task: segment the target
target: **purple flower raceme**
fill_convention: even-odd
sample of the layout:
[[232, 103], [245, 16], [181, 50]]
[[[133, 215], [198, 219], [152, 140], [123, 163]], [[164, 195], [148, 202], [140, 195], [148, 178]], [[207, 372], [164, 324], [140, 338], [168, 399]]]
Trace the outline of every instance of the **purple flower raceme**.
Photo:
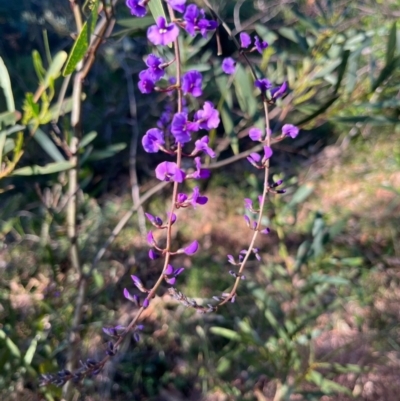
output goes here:
[[209, 130], [214, 129], [218, 127], [220, 122], [219, 114], [218, 110], [214, 108], [212, 102], [206, 101], [203, 106], [203, 109], [196, 112], [194, 117], [195, 121], [199, 123], [200, 129], [204, 129]]
[[190, 94], [195, 97], [198, 97], [202, 95], [202, 76], [199, 72], [195, 70], [191, 70], [184, 74], [182, 78], [182, 88], [183, 92], [185, 95]]
[[180, 12], [180, 13], [184, 13], [185, 12], [186, 6], [185, 7], [186, 0], [165, 0], [174, 10]]
[[234, 74], [236, 69], [236, 62], [230, 57], [226, 58], [225, 58], [222, 63], [222, 68], [223, 72], [229, 75]]
[[155, 82], [152, 75], [149, 70], [144, 70], [139, 73], [139, 79], [140, 79], [138, 83], [139, 90], [144, 94], [148, 94], [152, 92], [154, 90], [155, 86]]
[[255, 81], [254, 85], [262, 92], [264, 92], [271, 88], [271, 82], [266, 78], [262, 78], [264, 79], [259, 79], [255, 80]]
[[157, 166], [155, 170], [156, 176], [160, 181], [168, 181], [166, 182], [172, 181], [176, 182], [181, 183], [184, 181], [185, 177], [185, 173], [180, 169], [179, 169], [177, 164], [173, 162], [168, 162], [166, 161], [161, 163]]
[[156, 25], [151, 26], [148, 28], [147, 35], [148, 40], [155, 45], [161, 45], [165, 46], [175, 41], [179, 34], [179, 28], [173, 23], [168, 24], [164, 17], [160, 16], [156, 20]]
[[296, 138], [299, 132], [299, 128], [291, 124], [284, 124], [282, 128], [282, 136], [289, 136], [294, 139], [295, 138]]
[[164, 134], [162, 130], [155, 128], [153, 128], [148, 130], [142, 139], [142, 143], [144, 150], [148, 153], [156, 153], [158, 152], [160, 148], [162, 148], [165, 143], [164, 138]]
[[147, 12], [146, 5], [147, 1], [143, 0], [126, 0], [126, 4], [127, 6], [130, 10], [132, 15], [134, 15], [138, 17], [143, 17], [145, 16]]
[[243, 49], [247, 49], [251, 44], [251, 39], [250, 35], [245, 32], [241, 32], [240, 34], [240, 38], [241, 46]]

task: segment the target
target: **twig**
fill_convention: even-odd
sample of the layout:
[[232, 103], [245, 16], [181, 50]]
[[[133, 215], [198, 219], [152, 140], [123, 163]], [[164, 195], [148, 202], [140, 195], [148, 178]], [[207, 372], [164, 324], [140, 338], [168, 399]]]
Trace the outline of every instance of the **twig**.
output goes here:
[[[140, 196], [136, 166], [137, 146], [138, 146], [139, 130], [137, 119], [137, 108], [134, 85], [131, 72], [124, 58], [121, 63], [121, 65], [124, 70], [127, 83], [127, 87], [129, 102], [129, 108], [131, 120], [131, 131], [132, 133], [130, 146], [129, 165], [131, 191], [133, 203], [134, 206], [140, 205]], [[138, 206], [137, 211], [139, 228], [143, 241], [146, 237], [146, 226], [144, 210], [142, 206]]]

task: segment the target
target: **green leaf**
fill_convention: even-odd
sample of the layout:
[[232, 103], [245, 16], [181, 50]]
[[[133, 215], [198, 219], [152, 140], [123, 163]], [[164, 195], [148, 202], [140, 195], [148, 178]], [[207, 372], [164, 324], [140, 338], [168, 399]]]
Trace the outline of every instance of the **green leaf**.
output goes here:
[[44, 133], [40, 128], [38, 128], [33, 136], [33, 137], [36, 141], [43, 149], [54, 161], [58, 162], [65, 161], [65, 159], [49, 136]]
[[97, 136], [97, 132], [93, 131], [91, 131], [83, 137], [79, 144], [78, 149], [81, 149], [85, 147], [94, 140]]
[[[7, 132], [3, 131], [1, 132], [0, 133], [0, 167], [2, 164], [2, 160], [4, 147], [6, 140], [6, 133]], [[4, 154], [6, 154], [5, 152]]]
[[337, 93], [340, 87], [342, 81], [345, 74], [349, 58], [350, 54], [350, 52], [349, 50], [345, 50], [343, 53], [341, 63], [339, 66], [338, 71], [338, 75], [335, 87], [334, 92]]
[[[2, 58], [0, 56], [0, 87], [2, 88], [6, 101], [7, 106], [7, 110], [10, 112], [14, 112], [15, 110], [15, 105], [14, 100], [11, 83], [7, 68], [4, 63]], [[14, 117], [14, 122], [15, 120], [15, 115]]]
[[386, 55], [386, 65], [389, 65], [392, 61], [394, 57], [396, 48], [397, 25], [397, 24], [396, 20], [394, 21], [391, 28], [388, 39]]
[[323, 274], [312, 273], [308, 278], [309, 284], [313, 285], [317, 284], [321, 284], [342, 285], [350, 285], [350, 281], [347, 279], [342, 277], [325, 275]]
[[37, 334], [32, 341], [24, 357], [24, 363], [29, 366], [31, 363], [34, 355], [36, 351], [38, 341], [40, 338], [39, 334], [38, 336]]
[[19, 358], [21, 357], [21, 354], [18, 347], [5, 332], [1, 329], [0, 330], [0, 340], [4, 340], [6, 346], [10, 352], [14, 357]]
[[328, 63], [322, 68], [317, 70], [314, 76], [313, 75], [313, 79], [322, 78], [334, 71], [342, 62], [341, 58], [336, 60], [334, 60]]
[[68, 170], [74, 167], [73, 163], [69, 161], [62, 161], [60, 162], [50, 163], [44, 166], [40, 166], [36, 165], [30, 166], [25, 167], [14, 170], [11, 175], [16, 176], [23, 176], [42, 175], [55, 173]]
[[366, 115], [361, 115], [361, 116], [339, 117], [334, 118], [335, 121], [343, 123], [355, 124], [358, 123], [367, 123], [374, 126], [378, 126], [390, 124], [399, 124], [400, 122], [398, 119], [386, 117], [381, 115], [374, 116]]
[[291, 200], [287, 205], [287, 207], [291, 208], [303, 202], [311, 195], [314, 190], [315, 189], [311, 186], [307, 185], [302, 185], [302, 186], [298, 188], [296, 192], [294, 194]]
[[242, 66], [238, 64], [236, 70], [234, 81], [235, 90], [236, 94], [241, 110], [250, 117], [253, 117], [257, 110], [257, 103], [255, 97], [253, 93], [253, 85], [251, 80], [246, 70]]
[[148, 4], [148, 6], [152, 15], [155, 21], [158, 16], [163, 16], [166, 20], [166, 15], [161, 0], [151, 0]]
[[97, 0], [93, 6], [91, 14], [89, 18], [83, 25], [81, 31], [78, 36], [74, 44], [68, 57], [67, 63], [63, 71], [63, 75], [64, 77], [71, 74], [75, 69], [77, 65], [83, 58], [87, 50], [89, 45], [90, 37], [94, 29], [97, 20], [98, 4], [98, 0]]
[[339, 97], [340, 96], [334, 96], [333, 98], [329, 99], [326, 103], [322, 105], [319, 109], [308, 116], [297, 122], [296, 123], [295, 125], [302, 125], [308, 122], [313, 120], [313, 119], [321, 114], [327, 110]]
[[226, 135], [230, 140], [230, 144], [235, 155], [239, 153], [238, 139], [234, 131], [234, 125], [230, 111], [226, 106], [225, 104], [221, 107], [220, 113]]
[[126, 148], [126, 143], [119, 143], [117, 144], [113, 144], [102, 150], [93, 151], [88, 158], [89, 161], [95, 161], [100, 160], [114, 156], [117, 153], [121, 151]]
[[380, 73], [374, 84], [372, 88], [372, 91], [374, 91], [386, 80], [397, 70], [397, 68], [400, 64], [400, 56], [396, 56], [398, 57], [394, 57], [388, 64], [387, 63]]
[[307, 381], [311, 382], [318, 386], [325, 394], [342, 393], [352, 396], [351, 391], [347, 388], [331, 380], [324, 378], [322, 374], [314, 370], [310, 371], [306, 377]]
[[40, 82], [43, 82], [46, 71], [43, 66], [42, 59], [39, 52], [37, 50], [33, 50], [32, 52], [32, 56], [33, 64], [36, 74]]
[[216, 335], [218, 335], [224, 337], [233, 341], [238, 341], [242, 338], [241, 337], [239, 334], [232, 330], [226, 328], [213, 326], [215, 327], [213, 327], [210, 328], [210, 332]]
[[59, 51], [53, 59], [47, 71], [43, 81], [43, 86], [46, 88], [59, 76], [62, 68], [68, 56], [66, 52], [64, 51]]
[[6, 112], [0, 113], [0, 128], [4, 126], [14, 125], [15, 123], [15, 112], [13, 111], [8, 111], [10, 112]]
[[117, 24], [123, 27], [130, 28], [133, 30], [137, 30], [144, 29], [153, 24], [154, 24], [154, 18], [152, 17], [144, 17], [142, 18], [129, 18], [117, 20]]

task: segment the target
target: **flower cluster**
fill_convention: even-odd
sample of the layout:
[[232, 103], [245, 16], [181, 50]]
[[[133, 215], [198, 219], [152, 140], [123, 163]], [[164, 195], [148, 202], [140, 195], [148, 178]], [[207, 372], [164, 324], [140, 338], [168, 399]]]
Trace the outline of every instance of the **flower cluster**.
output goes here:
[[[192, 256], [199, 250], [199, 242], [195, 240], [178, 249], [172, 242], [172, 226], [178, 221], [177, 210], [192, 207], [200, 207], [208, 203], [208, 197], [202, 194], [198, 185], [192, 185], [191, 193], [179, 188], [189, 180], [208, 179], [211, 171], [203, 167], [204, 158], [216, 158], [209, 132], [220, 126], [220, 113], [210, 100], [202, 102], [198, 100], [203, 94], [203, 77], [200, 71], [193, 69], [182, 73], [178, 36], [183, 32], [195, 37], [199, 32], [203, 37], [217, 28], [218, 22], [207, 18], [204, 10], [193, 4], [186, 5], [186, 0], [164, 0], [169, 10], [169, 21], [163, 16], [156, 17], [155, 24], [147, 29], [147, 39], [153, 46], [174, 46], [175, 56], [168, 61], [168, 49], [162, 52], [164, 60], [157, 49], [145, 58], [146, 68], [139, 73], [138, 87], [143, 94], [149, 94], [155, 91], [167, 93], [169, 100], [176, 100], [176, 104], [168, 103], [157, 123], [142, 136], [142, 144], [144, 151], [151, 154], [161, 152], [169, 158], [156, 165], [154, 173], [158, 180], [168, 182], [173, 186], [171, 208], [164, 219], [146, 212], [146, 217], [154, 229], [147, 232], [147, 241], [150, 248], [148, 256], [151, 261], [163, 257], [164, 264], [161, 274], [155, 284], [144, 283], [136, 274], [131, 276], [135, 293], [124, 287], [123, 296], [138, 308], [136, 316], [128, 326], [103, 327], [103, 332], [112, 339], [107, 341], [105, 356], [100, 362], [89, 359], [74, 373], [64, 370], [54, 375], [44, 375], [42, 379], [43, 384], [53, 383], [62, 386], [67, 380], [79, 380], [84, 377], [98, 374], [109, 358], [114, 356], [127, 333], [132, 333], [137, 342], [143, 326], [137, 323], [143, 311], [150, 306], [160, 285], [165, 283], [171, 296], [185, 306], [193, 308], [200, 313], [211, 313], [227, 302], [235, 302], [236, 291], [240, 281], [246, 278], [243, 272], [247, 260], [251, 256], [261, 261], [260, 250], [253, 245], [259, 234], [269, 234], [270, 228], [261, 225], [264, 206], [269, 193], [282, 194], [285, 190], [276, 188], [283, 184], [281, 180], [269, 184], [269, 171], [273, 140], [282, 140], [287, 137], [296, 138], [300, 130], [296, 126], [289, 124], [283, 125], [280, 137], [271, 131], [267, 111], [265, 117], [265, 128], [249, 127], [249, 136], [251, 140], [262, 144], [262, 154], [252, 152], [247, 158], [251, 165], [264, 172], [264, 191], [258, 198], [258, 207], [254, 207], [252, 199], [244, 199], [246, 213], [244, 217], [247, 225], [254, 233], [248, 249], [241, 250], [236, 258], [228, 254], [228, 261], [235, 269], [228, 272], [234, 279], [232, 290], [213, 297], [214, 303], [200, 303], [187, 297], [175, 287], [185, 269], [174, 265], [174, 256], [181, 255]], [[274, 87], [269, 79], [254, 77], [254, 85], [261, 93], [261, 99], [266, 110], [268, 104], [283, 96], [288, 89], [286, 82]], [[252, 39], [249, 34], [241, 32], [239, 54], [256, 51], [262, 53], [269, 44], [256, 36]], [[142, 17], [147, 14], [149, 0], [125, 0], [133, 16]], [[222, 61], [222, 71], [228, 74], [234, 74], [237, 65], [233, 58], [228, 57]], [[176, 77], [168, 76], [169, 66], [175, 67]], [[182, 163], [183, 157], [192, 160], [193, 168], [189, 168], [190, 164]], [[182, 14], [177, 19], [175, 12]], [[161, 241], [159, 234], [165, 234]]]

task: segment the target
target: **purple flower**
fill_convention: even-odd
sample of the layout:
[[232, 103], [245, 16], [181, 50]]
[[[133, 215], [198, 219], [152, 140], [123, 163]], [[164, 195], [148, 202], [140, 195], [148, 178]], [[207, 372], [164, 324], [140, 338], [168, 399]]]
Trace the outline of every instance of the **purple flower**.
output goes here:
[[143, 302], [142, 307], [145, 309], [148, 307], [150, 302], [148, 298], [145, 298]]
[[177, 143], [184, 144], [190, 141], [191, 137], [190, 132], [192, 131], [196, 131], [199, 129], [199, 125], [196, 123], [192, 123], [187, 120], [187, 113], [181, 112], [183, 113], [176, 113], [173, 118], [171, 126], [171, 131]]
[[200, 31], [204, 37], [208, 31], [216, 29], [218, 25], [216, 21], [209, 20], [205, 19], [205, 12], [201, 9], [199, 10], [197, 6], [192, 4], [187, 7], [183, 18], [185, 22], [185, 28], [188, 33], [192, 36], [196, 36], [196, 31]]
[[139, 73], [139, 77], [140, 79], [138, 83], [139, 91], [140, 89], [141, 93], [147, 94], [152, 92], [153, 91], [155, 87], [155, 83], [153, 78], [149, 70], [144, 70]]
[[185, 177], [185, 173], [181, 170], [178, 167], [176, 163], [172, 162], [166, 162], [166, 161], [161, 163], [157, 166], [155, 170], [156, 176], [159, 180], [168, 182], [170, 181], [174, 181], [180, 183], [184, 181]]
[[117, 336], [121, 334], [125, 329], [127, 327], [120, 325], [116, 325], [118, 326], [110, 327], [103, 327], [102, 329], [105, 334], [111, 336]]
[[251, 153], [247, 158], [247, 159], [253, 166], [258, 167], [260, 166], [258, 164], [261, 160], [261, 156], [257, 153]]
[[[208, 20], [204, 18], [203, 18], [199, 20], [198, 25], [199, 30], [203, 37], [206, 37], [208, 31], [210, 31], [214, 30], [218, 27], [218, 23], [216, 21], [212, 20]], [[200, 10], [200, 11], [204, 17], [204, 10]]]
[[283, 82], [281, 86], [271, 89], [270, 92], [273, 100], [279, 98], [283, 96], [287, 89], [287, 83], [285, 82]]
[[176, 277], [181, 274], [184, 270], [184, 268], [180, 268], [174, 269], [173, 266], [172, 266], [168, 264], [164, 272], [165, 281], [169, 284], [172, 285], [174, 285], [176, 281]]
[[207, 136], [203, 136], [203, 137], [195, 142], [195, 150], [199, 152], [202, 151], [209, 155], [212, 159], [213, 158], [216, 156], [214, 151], [208, 146], [209, 141], [209, 137]]
[[251, 39], [250, 35], [245, 32], [241, 32], [240, 35], [241, 47], [244, 49], [249, 47], [251, 43]]
[[262, 139], [262, 130], [258, 128], [251, 128], [249, 131], [249, 137], [254, 141], [261, 141]]
[[295, 138], [296, 138], [299, 132], [299, 128], [291, 124], [284, 124], [282, 128], [282, 136], [289, 136], [294, 139]]
[[156, 128], [153, 128], [148, 130], [142, 139], [142, 143], [144, 150], [148, 153], [157, 153], [161, 147], [165, 144], [164, 137], [164, 133], [160, 130]]
[[142, 282], [137, 276], [133, 275], [131, 275], [131, 277], [133, 281], [135, 286], [142, 292], [143, 292], [147, 293], [148, 291], [144, 286]]
[[202, 95], [202, 76], [199, 71], [194, 70], [190, 71], [189, 71], [183, 75], [182, 80], [182, 88], [183, 92], [185, 95], [190, 93], [193, 97], [198, 97]]
[[156, 25], [151, 26], [148, 28], [147, 35], [149, 41], [155, 45], [167, 45], [171, 43], [178, 37], [179, 33], [179, 29], [174, 23], [168, 24], [163, 16], [159, 16], [156, 21]]
[[205, 196], [201, 196], [200, 193], [198, 186], [193, 189], [192, 201], [191, 202], [194, 207], [197, 205], [195, 204], [203, 205], [207, 203], [208, 202], [208, 198]]
[[186, 0], [166, 0], [167, 3], [175, 10], [181, 13], [184, 13], [186, 8], [185, 6]]
[[201, 169], [201, 161], [200, 157], [195, 157], [194, 160], [196, 168], [196, 171], [188, 176], [189, 178], [200, 179], [205, 179], [209, 177], [210, 175], [210, 170], [205, 169]]
[[149, 213], [145, 213], [145, 215], [153, 225], [157, 227], [161, 227], [163, 224], [163, 222], [161, 218], [157, 216], [154, 216]]
[[203, 106], [203, 109], [196, 112], [195, 117], [195, 121], [200, 123], [199, 128], [209, 130], [212, 129], [217, 128], [220, 122], [219, 114], [218, 110], [215, 109], [211, 101], [206, 101]]
[[163, 64], [163, 60], [153, 54], [151, 54], [147, 57], [146, 61], [146, 65], [149, 67], [148, 70], [151, 76], [153, 77], [154, 81], [157, 81], [161, 79], [164, 75], [164, 69], [159, 67]]
[[263, 161], [267, 160], [268, 159], [272, 156], [273, 152], [272, 148], [268, 146], [264, 146], [264, 156]]
[[147, 240], [150, 246], [152, 246], [156, 245], [156, 242], [153, 236], [153, 235], [152, 231], [149, 231], [147, 235]]
[[146, 15], [147, 11], [145, 5], [144, 6], [145, 2], [144, 0], [126, 0], [126, 4], [127, 6], [130, 10], [131, 14], [136, 16], [139, 17], [143, 17]]
[[196, 253], [199, 247], [199, 245], [197, 241], [196, 240], [191, 243], [191, 244], [184, 248], [179, 250], [178, 253], [185, 253], [185, 254], [190, 256]]
[[258, 36], [255, 36], [255, 46], [257, 50], [261, 55], [263, 51], [263, 50], [267, 48], [268, 47], [268, 43], [264, 41], [261, 41]]
[[252, 200], [248, 198], [244, 198], [245, 208], [250, 211], [254, 210], [253, 209], [253, 204]]
[[223, 72], [230, 75], [230, 74], [234, 74], [236, 69], [236, 62], [230, 57], [226, 58], [225, 58], [222, 63], [222, 68]]
[[269, 89], [271, 88], [271, 83], [268, 79], [264, 78], [263, 79], [259, 79], [255, 80], [255, 84], [254, 82], [255, 87], [259, 88], [260, 90], [260, 91], [264, 92]]
[[138, 301], [138, 298], [135, 294], [133, 297], [125, 287], [123, 293], [123, 294], [125, 298], [132, 302], [136, 303], [137, 305]]
[[151, 260], [155, 260], [159, 258], [160, 255], [152, 249], [150, 249], [148, 253], [148, 255]]

